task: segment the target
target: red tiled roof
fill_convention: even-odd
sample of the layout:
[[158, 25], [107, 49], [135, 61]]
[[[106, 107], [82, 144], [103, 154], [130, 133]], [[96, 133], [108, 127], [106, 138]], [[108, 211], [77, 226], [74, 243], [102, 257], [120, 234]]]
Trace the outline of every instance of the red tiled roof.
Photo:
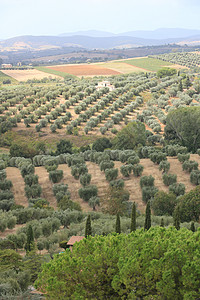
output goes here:
[[67, 245], [74, 245], [75, 242], [78, 242], [85, 238], [86, 237], [80, 236], [72, 236], [68, 242]]

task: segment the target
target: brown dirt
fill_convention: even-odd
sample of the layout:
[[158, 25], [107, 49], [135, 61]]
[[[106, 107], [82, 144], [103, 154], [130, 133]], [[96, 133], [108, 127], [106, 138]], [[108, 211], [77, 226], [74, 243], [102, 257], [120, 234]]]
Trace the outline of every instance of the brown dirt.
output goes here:
[[19, 205], [23, 205], [24, 207], [28, 207], [28, 201], [25, 195], [25, 194], [24, 190], [25, 186], [23, 177], [22, 177], [19, 169], [14, 167], [9, 167], [7, 168], [6, 169], [7, 179], [12, 181], [13, 185], [13, 186], [12, 190], [14, 195], [15, 201], [15, 203]]
[[27, 70], [2, 70], [2, 72], [9, 76], [10, 76], [18, 81], [26, 81], [30, 79], [42, 79], [46, 77], [57, 78], [62, 78], [62, 77], [55, 75], [50, 74], [34, 69], [31, 69]]
[[79, 180], [76, 180], [71, 174], [71, 168], [69, 168], [67, 164], [62, 164], [60, 165], [59, 165], [58, 169], [63, 170], [64, 176], [63, 180], [62, 181], [63, 183], [68, 184], [68, 190], [70, 191], [71, 195], [71, 199], [75, 202], [79, 203], [80, 204], [83, 211], [90, 211], [92, 210], [88, 204], [89, 203], [85, 202], [79, 197], [78, 190], [82, 187]]
[[36, 167], [35, 170], [35, 174], [39, 176], [39, 184], [41, 185], [42, 189], [42, 197], [48, 200], [50, 206], [54, 208], [55, 210], [57, 207], [57, 203], [56, 199], [53, 194], [52, 188], [52, 184], [50, 180], [49, 179], [49, 175], [45, 168], [42, 166], [40, 167]]
[[77, 65], [55, 66], [47, 67], [50, 69], [63, 72], [77, 76], [85, 76], [106, 75], [117, 75], [122, 73], [111, 69], [102, 67], [95, 65], [87, 65], [81, 64], [83, 65]]
[[18, 224], [12, 229], [7, 229], [3, 232], [0, 232], [0, 238], [5, 238], [7, 235], [12, 234], [16, 234], [16, 232], [18, 229], [26, 226], [26, 224]]

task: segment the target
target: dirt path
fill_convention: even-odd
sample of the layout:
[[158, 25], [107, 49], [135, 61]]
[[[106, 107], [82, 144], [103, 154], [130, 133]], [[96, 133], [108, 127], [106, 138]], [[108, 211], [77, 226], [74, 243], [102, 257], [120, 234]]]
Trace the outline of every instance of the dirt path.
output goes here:
[[23, 205], [24, 207], [28, 207], [28, 201], [25, 195], [25, 190], [24, 192], [25, 185], [23, 177], [22, 177], [19, 169], [14, 167], [10, 167], [6, 168], [7, 179], [12, 181], [13, 185], [12, 191], [14, 195], [15, 201], [15, 203], [19, 205]]
[[71, 199], [75, 202], [79, 203], [83, 211], [90, 211], [92, 210], [88, 204], [88, 203], [84, 201], [79, 197], [78, 190], [82, 187], [79, 180], [76, 180], [71, 174], [71, 168], [69, 168], [67, 164], [60, 164], [58, 168], [59, 170], [63, 170], [64, 176], [62, 182], [66, 184], [68, 184], [68, 190], [70, 191], [71, 195]]
[[48, 201], [50, 206], [54, 208], [55, 209], [57, 209], [57, 203], [56, 199], [53, 194], [52, 188], [52, 184], [49, 179], [49, 175], [45, 168], [42, 166], [40, 167], [36, 167], [35, 170], [35, 174], [39, 176], [39, 184], [41, 185], [42, 189], [42, 197]]

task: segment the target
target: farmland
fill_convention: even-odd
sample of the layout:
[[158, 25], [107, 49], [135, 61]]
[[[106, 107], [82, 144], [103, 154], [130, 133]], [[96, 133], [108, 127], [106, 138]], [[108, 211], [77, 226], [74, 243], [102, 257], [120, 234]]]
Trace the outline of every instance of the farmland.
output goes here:
[[[178, 72], [170, 68], [159, 69], [165, 62], [156, 63], [151, 67], [154, 59], [138, 58], [138, 66], [127, 63], [129, 60], [95, 64], [59, 66], [56, 71], [44, 66], [35, 71], [44, 73], [46, 77], [49, 71], [62, 78], [35, 78], [15, 84], [1, 85], [0, 93], [0, 251], [8, 251], [24, 256], [23, 262], [30, 258], [29, 267], [35, 262], [37, 271], [44, 259], [49, 260], [54, 254], [61, 252], [72, 235], [85, 236], [86, 220], [91, 219], [92, 235], [102, 235], [101, 239], [117, 230], [116, 214], [120, 218], [121, 233], [128, 234], [132, 231], [134, 210], [136, 235], [145, 228], [145, 235], [147, 231], [146, 224], [147, 208], [153, 213], [150, 217], [153, 230], [176, 230], [173, 225], [182, 232], [187, 229], [195, 230], [199, 227], [200, 143], [199, 138], [200, 94], [200, 84], [199, 75], [182, 69]], [[28, 236], [32, 229], [33, 239], [28, 248]], [[39, 273], [28, 281], [32, 285]], [[153, 68], [158, 69], [158, 73], [152, 72]], [[110, 74], [102, 75], [109, 70]]]
[[130, 59], [122, 61], [120, 62], [125, 63], [126, 63], [134, 66], [139, 68], [154, 72], [158, 71], [161, 67], [168, 66], [173, 67], [173, 64], [169, 62], [164, 62], [160, 60], [153, 58], [139, 58], [135, 59]]

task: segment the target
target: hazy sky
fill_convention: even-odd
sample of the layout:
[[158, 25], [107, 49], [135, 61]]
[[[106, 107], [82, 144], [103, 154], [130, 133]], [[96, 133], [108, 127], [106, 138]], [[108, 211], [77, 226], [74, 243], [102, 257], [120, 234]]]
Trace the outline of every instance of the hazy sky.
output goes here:
[[200, 22], [199, 18], [200, 12], [200, 0], [0, 0], [0, 39], [22, 35], [56, 35], [61, 33], [95, 29], [117, 33], [136, 30], [151, 30], [164, 27], [171, 28], [178, 28], [200, 29]]

